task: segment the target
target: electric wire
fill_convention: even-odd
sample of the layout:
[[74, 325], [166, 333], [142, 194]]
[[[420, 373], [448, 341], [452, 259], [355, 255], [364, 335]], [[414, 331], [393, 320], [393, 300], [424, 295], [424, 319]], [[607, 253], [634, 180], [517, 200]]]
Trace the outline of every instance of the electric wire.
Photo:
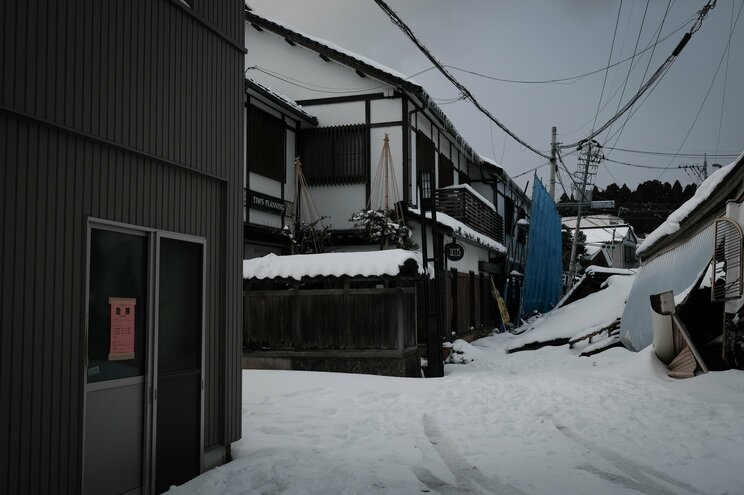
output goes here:
[[[716, 153], [718, 153], [723, 119], [726, 95], [728, 73], [730, 53], [729, 49], [726, 54], [726, 62], [724, 76], [722, 96], [721, 103], [721, 109], [719, 119], [718, 133], [717, 137], [716, 148]], [[730, 37], [733, 33], [734, 7], [736, 5], [732, 1], [732, 6], [730, 20]]]
[[[677, 151], [681, 150], [692, 131], [706, 103], [721, 67], [726, 54], [729, 50], [732, 37], [737, 25], [742, 9], [744, 6], [744, 2], [742, 2], [731, 30], [730, 31], [724, 50], [705, 96], [689, 129], [681, 143]], [[667, 169], [670, 167], [677, 155], [675, 154], [670, 160], [667, 165]], [[661, 177], [665, 172], [665, 169], [657, 175], [657, 179]]]
[[698, 16], [693, 25], [676, 46], [672, 53], [661, 65], [647, 81], [642, 84], [640, 88], [632, 98], [624, 105], [622, 109], [606, 122], [583, 139], [574, 143], [567, 145], [561, 145], [560, 148], [572, 148], [577, 147], [583, 143], [592, 139], [603, 132], [631, 108], [643, 95], [650, 88], [661, 79], [692, 37], [700, 28], [709, 11], [715, 7], [717, 0], [709, 0], [707, 4], [699, 11]]
[[[634, 57], [637, 52], [638, 47], [645, 23], [646, 18], [650, 0], [646, 0], [646, 4], [638, 33], [634, 47], [633, 51]], [[630, 65], [626, 74], [625, 79], [622, 86], [622, 91], [617, 105], [616, 112], [619, 111], [625, 91], [626, 90], [630, 75], [635, 65], [635, 59]], [[609, 133], [613, 127], [611, 126], [608, 131]], [[659, 33], [662, 31], [660, 26]]]
[[[530, 80], [502, 78], [485, 74], [472, 70], [451, 65], [443, 64], [446, 68], [483, 78], [500, 82], [519, 84], [541, 84], [564, 83], [571, 81], [569, 84], [589, 76], [600, 73], [609, 69], [633, 60], [652, 48], [666, 40], [686, 27], [693, 21], [695, 16], [690, 16], [685, 22], [675, 29], [662, 37], [656, 42], [643, 50], [633, 55], [613, 63], [607, 66], [574, 76], [541, 80]], [[437, 67], [433, 66], [409, 77], [414, 77], [422, 73], [435, 69]]]
[[413, 32], [397, 14], [382, 0], [374, 0], [377, 4], [388, 16], [394, 24], [400, 28], [419, 49], [438, 69], [466, 98], [472, 102], [474, 106], [488, 117], [499, 127], [517, 142], [534, 153], [544, 158], [549, 159], [549, 155], [530, 145], [518, 136], [489, 112], [486, 108], [481, 105], [470, 91], [451, 74], [432, 54], [415, 35]]
[[[612, 42], [607, 64], [609, 66], [611, 62], [612, 56], [614, 49], [615, 41], [621, 13], [622, 9], [623, 1], [621, 0], [619, 6], [612, 38]], [[594, 122], [592, 126], [592, 130], [594, 130], [599, 113], [603, 97], [609, 71], [609, 68], [605, 70], [603, 82], [599, 100], [597, 105], [597, 109], [595, 113]]]
[[695, 153], [684, 153], [662, 152], [647, 150], [639, 150], [616, 147], [604, 147], [604, 149], [613, 150], [631, 153], [652, 155], [686, 157], [702, 157], [707, 155], [709, 157], [720, 157], [724, 158], [733, 157], [738, 157], [740, 153], [709, 153], [705, 152]]
[[[647, 74], [653, 59], [655, 48], [658, 43], [660, 35], [671, 8], [675, 0], [669, 0], [663, 17], [657, 32], [657, 42], [655, 43], [648, 60], [647, 66], [641, 79], [641, 82], [645, 80]], [[620, 128], [619, 132], [616, 132], [616, 138], [613, 145], [616, 145], [620, 138], [632, 114], [627, 114], [624, 122]], [[608, 137], [604, 144], [608, 143], [612, 137]]]

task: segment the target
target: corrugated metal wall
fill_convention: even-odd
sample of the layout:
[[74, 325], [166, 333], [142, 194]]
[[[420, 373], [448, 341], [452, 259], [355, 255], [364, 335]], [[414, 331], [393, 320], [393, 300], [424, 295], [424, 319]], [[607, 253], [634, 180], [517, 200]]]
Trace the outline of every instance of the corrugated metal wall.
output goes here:
[[243, 5], [241, 0], [196, 2], [194, 13], [177, 0], [83, 1], [0, 3], [0, 58], [4, 63], [0, 82], [0, 278], [2, 282], [0, 318], [0, 493], [78, 493], [80, 489], [84, 356], [85, 221], [88, 216], [207, 237], [208, 262], [205, 409], [205, 447], [240, 438], [241, 262], [242, 135]]

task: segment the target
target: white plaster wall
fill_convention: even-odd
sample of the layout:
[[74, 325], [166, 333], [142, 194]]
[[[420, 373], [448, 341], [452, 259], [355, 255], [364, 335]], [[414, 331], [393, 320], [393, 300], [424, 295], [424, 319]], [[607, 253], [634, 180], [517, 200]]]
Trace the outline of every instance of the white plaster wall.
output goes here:
[[[393, 163], [393, 168], [396, 186], [395, 194], [391, 188], [390, 194], [390, 202], [389, 206], [392, 208], [394, 201], [403, 199], [403, 176], [402, 159], [403, 155], [402, 138], [402, 126], [396, 126], [394, 127], [388, 127], [374, 128], [370, 129], [370, 181], [371, 179], [370, 188], [374, 188], [374, 179], [380, 164], [380, 159], [384, 143], [384, 137], [386, 133], [390, 136], [390, 147]], [[382, 204], [373, 203], [372, 208], [382, 207]], [[391, 179], [390, 186], [392, 189], [392, 181]]]
[[[425, 116], [420, 112], [413, 115], [412, 124], [412, 128], [420, 130], [430, 139], [432, 138], [432, 122]], [[436, 136], [434, 136], [434, 142], [436, 146]], [[415, 149], [415, 138], [413, 142], [413, 146]]]
[[282, 228], [281, 215], [254, 209], [251, 209], [250, 214], [250, 223], [257, 225], [266, 226], [279, 229]]
[[294, 181], [294, 162], [296, 150], [296, 132], [288, 130], [286, 134], [286, 142], [285, 161], [286, 171], [285, 198], [291, 199], [288, 195], [288, 189], [291, 189], [291, 185]]
[[416, 151], [416, 133], [414, 129], [410, 128], [411, 129], [409, 137], [409, 162], [406, 166], [409, 168], [410, 186], [408, 187], [409, 191], [409, 196], [412, 204], [418, 204], [419, 201], [417, 187]]
[[465, 251], [463, 259], [455, 262], [451, 261], [447, 261], [447, 269], [456, 268], [459, 272], [466, 273], [470, 271], [477, 273], [479, 272], [478, 261], [488, 261], [488, 250], [465, 242], [458, 240], [458, 241], [465, 249]]
[[402, 103], [400, 98], [392, 98], [390, 99], [382, 99], [372, 100], [370, 103], [370, 117], [371, 123], [402, 121]]
[[304, 107], [306, 111], [317, 118], [320, 127], [340, 125], [344, 125], [361, 124], [365, 123], [365, 105], [363, 101], [351, 102], [327, 104], [312, 105]]
[[311, 99], [349, 95], [357, 95], [365, 93], [392, 92], [393, 88], [371, 77], [361, 78], [351, 69], [333, 61], [325, 62], [314, 52], [298, 45], [290, 46], [283, 38], [265, 30], [259, 32], [246, 22], [245, 29], [245, 44], [247, 51], [245, 59], [246, 67], [257, 66], [276, 73], [286, 80], [294, 79], [299, 81], [286, 82], [256, 70], [248, 70], [246, 76], [270, 88], [295, 100]]
[[[455, 240], [464, 247], [465, 251], [463, 259], [455, 262], [447, 260], [446, 269], [456, 268], [459, 272], [466, 273], [473, 271], [478, 273], [479, 269], [478, 264], [479, 261], [488, 261], [489, 258], [487, 249], [467, 243], [460, 239]], [[415, 218], [408, 223], [413, 233], [413, 240], [419, 245], [419, 250], [423, 249], [421, 238], [421, 231], [419, 223]], [[427, 226], [427, 246], [429, 257], [432, 257], [433, 248], [431, 227]], [[444, 236], [444, 240], [445, 244], [451, 242], [452, 238], [448, 236]]]
[[365, 184], [354, 185], [314, 186], [310, 188], [311, 194], [321, 216], [328, 216], [329, 218], [324, 221], [326, 225], [334, 229], [346, 229], [353, 228], [353, 223], [348, 220], [353, 213], [360, 210], [365, 206], [366, 198]]
[[277, 181], [252, 172], [250, 172], [250, 190], [281, 198], [281, 183]]

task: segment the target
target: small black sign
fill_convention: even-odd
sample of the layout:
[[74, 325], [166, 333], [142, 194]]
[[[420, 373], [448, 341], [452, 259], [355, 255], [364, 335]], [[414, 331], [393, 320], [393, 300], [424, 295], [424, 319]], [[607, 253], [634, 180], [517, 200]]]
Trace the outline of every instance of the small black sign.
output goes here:
[[282, 214], [285, 210], [286, 206], [285, 200], [250, 190], [248, 192], [248, 204], [250, 208], [266, 211], [278, 214]]
[[445, 256], [451, 261], [457, 261], [461, 260], [464, 256], [465, 247], [456, 242], [452, 242], [445, 245]]

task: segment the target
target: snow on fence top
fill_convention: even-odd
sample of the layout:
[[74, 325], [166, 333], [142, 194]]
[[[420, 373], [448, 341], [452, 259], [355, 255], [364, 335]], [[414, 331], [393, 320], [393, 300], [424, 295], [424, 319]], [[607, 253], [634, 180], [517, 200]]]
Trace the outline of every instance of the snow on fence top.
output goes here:
[[476, 197], [481, 200], [484, 204], [494, 211], [496, 211], [496, 209], [492, 202], [488, 200], [469, 185], [467, 184], [460, 184], [456, 185], [447, 186], [440, 189], [466, 189]]
[[636, 253], [640, 255], [648, 250], [659, 242], [664, 238], [679, 231], [683, 222], [701, 205], [712, 195], [731, 173], [733, 173], [744, 157], [743, 152], [736, 160], [712, 173], [697, 189], [696, 194], [676, 210], [670, 214], [666, 221], [648, 235], [638, 248]]
[[[493, 250], [500, 253], [507, 253], [506, 247], [497, 241], [473, 229], [456, 219], [444, 213], [437, 211], [437, 222], [451, 228], [455, 236], [473, 241]], [[414, 215], [420, 215], [420, 209], [408, 206], [408, 211]], [[426, 218], [431, 219], [431, 212], [426, 212]]]
[[243, 278], [263, 279], [286, 278], [300, 280], [304, 277], [354, 277], [358, 276], [371, 277], [388, 275], [393, 276], [399, 275], [403, 265], [412, 260], [416, 263], [418, 273], [423, 273], [420, 253], [401, 249], [365, 252], [309, 254], [278, 256], [272, 253], [260, 258], [252, 259], [243, 261]]

